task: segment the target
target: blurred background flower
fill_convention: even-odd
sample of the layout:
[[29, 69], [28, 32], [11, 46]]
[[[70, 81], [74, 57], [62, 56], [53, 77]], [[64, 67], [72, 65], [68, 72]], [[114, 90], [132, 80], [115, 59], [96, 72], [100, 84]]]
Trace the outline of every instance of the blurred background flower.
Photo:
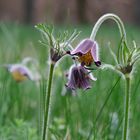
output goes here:
[[20, 82], [24, 81], [28, 79], [33, 81], [37, 81], [36, 82], [40, 80], [41, 76], [38, 71], [38, 64], [37, 60], [29, 57], [25, 58], [24, 58], [21, 63], [9, 64], [5, 64], [0, 66], [3, 67], [5, 67], [11, 74], [14, 80], [18, 82]]

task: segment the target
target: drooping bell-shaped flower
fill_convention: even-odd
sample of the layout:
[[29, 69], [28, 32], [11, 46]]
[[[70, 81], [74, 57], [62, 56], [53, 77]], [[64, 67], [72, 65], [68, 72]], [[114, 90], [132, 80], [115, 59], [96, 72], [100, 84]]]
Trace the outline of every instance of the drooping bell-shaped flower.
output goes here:
[[86, 90], [87, 89], [91, 88], [91, 86], [90, 81], [92, 80], [96, 81], [96, 78], [94, 77], [93, 76], [90, 72], [89, 74], [89, 71], [82, 66], [80, 66], [82, 65], [78, 66], [75, 65], [71, 67], [70, 70], [69, 74], [68, 75], [68, 83], [66, 85], [67, 88], [72, 90], [76, 90], [78, 88]]
[[28, 79], [32, 80], [33, 78], [32, 72], [25, 66], [21, 64], [9, 64], [11, 65], [7, 65], [8, 70], [12, 75], [12, 76], [14, 79], [15, 80], [18, 82], [24, 81], [24, 80]]
[[21, 82], [28, 79], [38, 83], [41, 78], [41, 76], [39, 72], [38, 65], [38, 61], [36, 59], [29, 57], [25, 57], [22, 61], [21, 63], [9, 64], [4, 64], [0, 66], [1, 67], [3, 67], [7, 69], [10, 73], [15, 81], [20, 82]]
[[78, 60], [83, 64], [87, 66], [91, 65], [92, 61], [93, 62], [97, 65], [95, 66], [100, 66], [101, 64], [101, 63], [99, 59], [99, 49], [98, 45], [96, 41], [92, 41], [91, 39], [84, 39], [84, 40], [80, 42], [76, 48], [69, 53], [72, 55], [76, 55], [78, 56]]

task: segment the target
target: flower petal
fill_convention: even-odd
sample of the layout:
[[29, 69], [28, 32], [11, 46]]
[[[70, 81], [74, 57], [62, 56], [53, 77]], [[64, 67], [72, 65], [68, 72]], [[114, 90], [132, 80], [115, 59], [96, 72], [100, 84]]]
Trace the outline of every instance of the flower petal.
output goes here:
[[75, 74], [77, 71], [77, 67], [75, 67], [73, 66], [75, 65], [71, 66], [70, 71], [68, 75], [68, 83], [66, 85], [67, 88], [71, 90], [75, 90], [77, 87], [76, 83]]
[[89, 78], [94, 81], [98, 80], [97, 79], [96, 76], [95, 78], [91, 72], [89, 75]]
[[68, 83], [66, 85], [67, 88], [71, 90], [76, 90], [78, 88], [84, 89], [85, 90], [91, 88], [90, 81], [91, 79], [95, 80], [95, 78], [91, 77], [93, 76], [88, 75], [88, 71], [82, 66], [80, 65], [78, 66], [73, 66], [71, 67], [70, 72], [68, 78]]
[[81, 41], [78, 45], [71, 53], [71, 55], [74, 55], [78, 53], [86, 54], [89, 50], [92, 50], [90, 49], [94, 46], [95, 42], [90, 39], [86, 39], [82, 41]]
[[94, 44], [91, 49], [91, 53], [93, 58], [95, 62], [99, 61], [99, 48], [97, 42], [94, 42]]

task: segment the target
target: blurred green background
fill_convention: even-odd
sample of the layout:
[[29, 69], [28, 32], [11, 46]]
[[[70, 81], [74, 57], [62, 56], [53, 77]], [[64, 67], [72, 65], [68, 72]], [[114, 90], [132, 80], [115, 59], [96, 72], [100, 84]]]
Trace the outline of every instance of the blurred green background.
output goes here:
[[[135, 40], [137, 45], [139, 46], [140, 40], [139, 41], [140, 30], [139, 25], [140, 21], [139, 0], [132, 1], [128, 0], [117, 0], [113, 1], [109, 0], [100, 1], [96, 0], [75, 0], [70, 1], [62, 0], [47, 0], [16, 0], [12, 1], [4, 0], [0, 0], [0, 65], [5, 64], [10, 64], [19, 63], [26, 57], [33, 57], [39, 61], [39, 70], [44, 76], [40, 83], [37, 84], [29, 80], [19, 83], [15, 82], [8, 71], [2, 67], [0, 69], [0, 140], [40, 140], [41, 120], [41, 115], [40, 108], [41, 104], [40, 99], [43, 91], [45, 92], [47, 80], [48, 60], [48, 49], [44, 47], [37, 41], [41, 39], [40, 33], [34, 28], [34, 25], [40, 22], [52, 23], [55, 24], [55, 31], [57, 32], [65, 30], [71, 31], [75, 29], [82, 31], [78, 38], [72, 45], [74, 47], [83, 39], [89, 37], [95, 22], [102, 14], [110, 12], [118, 14], [124, 22], [126, 27], [129, 46], [133, 45], [132, 41]], [[67, 57], [60, 61], [55, 70], [55, 72], [52, 91], [53, 91], [53, 99], [51, 115], [51, 124], [50, 131], [52, 135], [51, 140], [93, 140], [93, 135], [98, 140], [120, 140], [121, 138], [124, 90], [124, 81], [116, 74], [109, 70], [103, 71], [100, 70], [93, 73], [98, 80], [92, 83], [92, 88], [86, 91], [78, 90], [77, 92], [78, 96], [73, 96], [65, 91], [65, 84], [67, 81], [65, 74], [69, 69], [72, 63], [71, 57]], [[96, 38], [99, 44], [101, 61], [104, 62], [114, 64], [114, 61], [108, 50], [109, 42], [115, 53], [120, 41], [119, 32], [116, 26], [113, 22], [109, 22], [102, 26]], [[133, 140], [140, 140], [139, 131], [140, 127], [139, 120], [140, 114], [139, 107], [140, 97], [139, 93], [140, 89], [139, 87], [140, 79], [139, 74], [140, 70], [139, 66], [135, 71], [132, 83], [132, 91], [131, 106], [132, 115], [131, 113], [130, 133]], [[66, 96], [62, 95], [66, 93]]]

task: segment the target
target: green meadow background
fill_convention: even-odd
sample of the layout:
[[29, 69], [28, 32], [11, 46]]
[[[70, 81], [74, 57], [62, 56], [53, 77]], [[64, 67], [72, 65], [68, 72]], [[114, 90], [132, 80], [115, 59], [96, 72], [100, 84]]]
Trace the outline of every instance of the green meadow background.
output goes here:
[[[51, 136], [51, 140], [120, 140], [122, 133], [122, 125], [124, 97], [124, 90], [125, 84], [123, 79], [115, 73], [109, 70], [98, 70], [93, 72], [94, 76], [98, 79], [96, 82], [92, 82], [92, 89], [85, 91], [81, 90], [77, 90], [77, 96], [73, 96], [65, 90], [65, 84], [67, 81], [65, 75], [72, 64], [71, 57], [68, 56], [63, 58], [55, 68], [52, 90], [52, 94], [51, 123], [50, 128]], [[0, 65], [5, 64], [12, 64], [19, 63], [26, 57], [32, 57], [38, 60], [39, 64], [39, 71], [42, 76], [42, 78], [39, 84], [29, 80], [19, 83], [15, 82], [9, 72], [4, 67], [0, 66], [0, 140], [40, 140], [41, 130], [42, 126], [41, 125], [42, 110], [40, 110], [42, 103], [42, 96], [45, 92], [48, 77], [47, 73], [49, 68], [48, 62], [49, 58], [48, 48], [44, 47], [37, 41], [41, 39], [41, 34], [32, 26], [24, 26], [16, 24], [8, 24], [0, 23]], [[118, 28], [113, 23], [102, 27], [98, 33], [97, 38], [96, 38], [99, 44], [100, 50], [100, 58], [102, 63], [109, 63], [114, 64], [114, 60], [109, 52], [108, 45], [110, 44], [116, 54], [120, 40]], [[140, 69], [138, 63], [137, 69], [134, 70], [134, 75], [132, 83], [131, 106], [130, 135], [133, 140], [139, 140], [140, 138], [139, 132], [140, 128], [139, 118], [140, 118], [140, 75], [139, 76]], [[75, 29], [82, 32], [72, 45], [74, 47], [83, 39], [89, 37], [92, 30], [92, 25], [70, 26], [71, 25], [66, 26], [56, 26], [55, 29], [56, 32], [67, 30], [71, 31]], [[127, 26], [127, 30], [128, 42], [131, 47], [133, 45], [132, 41], [135, 40], [138, 47], [140, 43], [140, 28], [133, 26]]]

